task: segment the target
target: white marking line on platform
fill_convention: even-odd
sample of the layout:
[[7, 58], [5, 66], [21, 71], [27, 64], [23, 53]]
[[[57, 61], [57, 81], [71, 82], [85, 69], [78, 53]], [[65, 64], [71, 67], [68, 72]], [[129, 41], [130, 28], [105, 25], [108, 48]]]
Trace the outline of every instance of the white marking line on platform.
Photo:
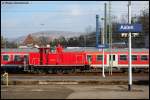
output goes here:
[[3, 92], [7, 92], [9, 90], [0, 90]]
[[39, 89], [33, 89], [30, 91], [43, 91], [45, 90]]
[[39, 84], [78, 84], [78, 82], [39, 82]]

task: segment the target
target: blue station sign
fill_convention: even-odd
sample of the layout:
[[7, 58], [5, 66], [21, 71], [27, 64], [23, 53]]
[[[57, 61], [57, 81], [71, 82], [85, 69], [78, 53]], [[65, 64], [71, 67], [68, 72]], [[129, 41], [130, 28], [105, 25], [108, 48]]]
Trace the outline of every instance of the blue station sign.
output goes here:
[[103, 44], [105, 45], [98, 45], [98, 48], [109, 48], [109, 45], [107, 44]]
[[142, 30], [142, 25], [140, 24], [118, 24], [117, 31], [120, 32], [141, 32]]

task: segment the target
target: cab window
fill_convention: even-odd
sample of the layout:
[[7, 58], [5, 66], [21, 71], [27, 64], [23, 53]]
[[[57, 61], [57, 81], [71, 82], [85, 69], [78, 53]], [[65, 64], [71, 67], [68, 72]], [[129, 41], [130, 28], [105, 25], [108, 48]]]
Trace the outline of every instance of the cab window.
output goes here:
[[97, 61], [99, 61], [103, 60], [103, 56], [101, 55], [97, 55]]
[[22, 60], [20, 56], [21, 55], [15, 55], [14, 57], [14, 61], [17, 61], [18, 62]]
[[89, 63], [90, 62], [92, 61], [92, 56], [91, 55], [87, 55], [87, 59]]
[[3, 61], [9, 61], [9, 55], [3, 55]]

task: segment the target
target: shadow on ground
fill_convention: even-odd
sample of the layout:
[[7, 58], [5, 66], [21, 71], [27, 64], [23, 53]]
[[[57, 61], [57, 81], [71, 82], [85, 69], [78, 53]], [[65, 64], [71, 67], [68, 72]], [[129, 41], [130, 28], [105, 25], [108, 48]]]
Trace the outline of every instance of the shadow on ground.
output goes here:
[[149, 85], [149, 80], [141, 80], [137, 81], [134, 81], [133, 84], [138, 85]]
[[[111, 92], [109, 91], [118, 92], [128, 92], [128, 90], [127, 86], [123, 86], [122, 85], [118, 86], [120, 88], [96, 88], [96, 90], [101, 91], [106, 91], [107, 93], [107, 91]], [[133, 87], [132, 92], [142, 92], [144, 91], [140, 89], [136, 89], [134, 88]]]

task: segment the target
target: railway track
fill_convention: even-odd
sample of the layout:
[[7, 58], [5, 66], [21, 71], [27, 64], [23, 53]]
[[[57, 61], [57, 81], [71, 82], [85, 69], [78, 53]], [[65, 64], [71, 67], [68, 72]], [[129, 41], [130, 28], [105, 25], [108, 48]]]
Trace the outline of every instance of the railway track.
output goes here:
[[[76, 84], [128, 84], [128, 73], [113, 73], [111, 77], [109, 74], [110, 73], [105, 73], [105, 78], [102, 77], [102, 73], [79, 73], [61, 74], [62, 73], [56, 74], [11, 74], [13, 73], [9, 74], [9, 84], [14, 85], [31, 85], [48, 84], [73, 84], [69, 82], [72, 82]], [[133, 73], [133, 81], [135, 85], [135, 82], [139, 82], [141, 84], [142, 81], [142, 84], [149, 84], [149, 73]]]

